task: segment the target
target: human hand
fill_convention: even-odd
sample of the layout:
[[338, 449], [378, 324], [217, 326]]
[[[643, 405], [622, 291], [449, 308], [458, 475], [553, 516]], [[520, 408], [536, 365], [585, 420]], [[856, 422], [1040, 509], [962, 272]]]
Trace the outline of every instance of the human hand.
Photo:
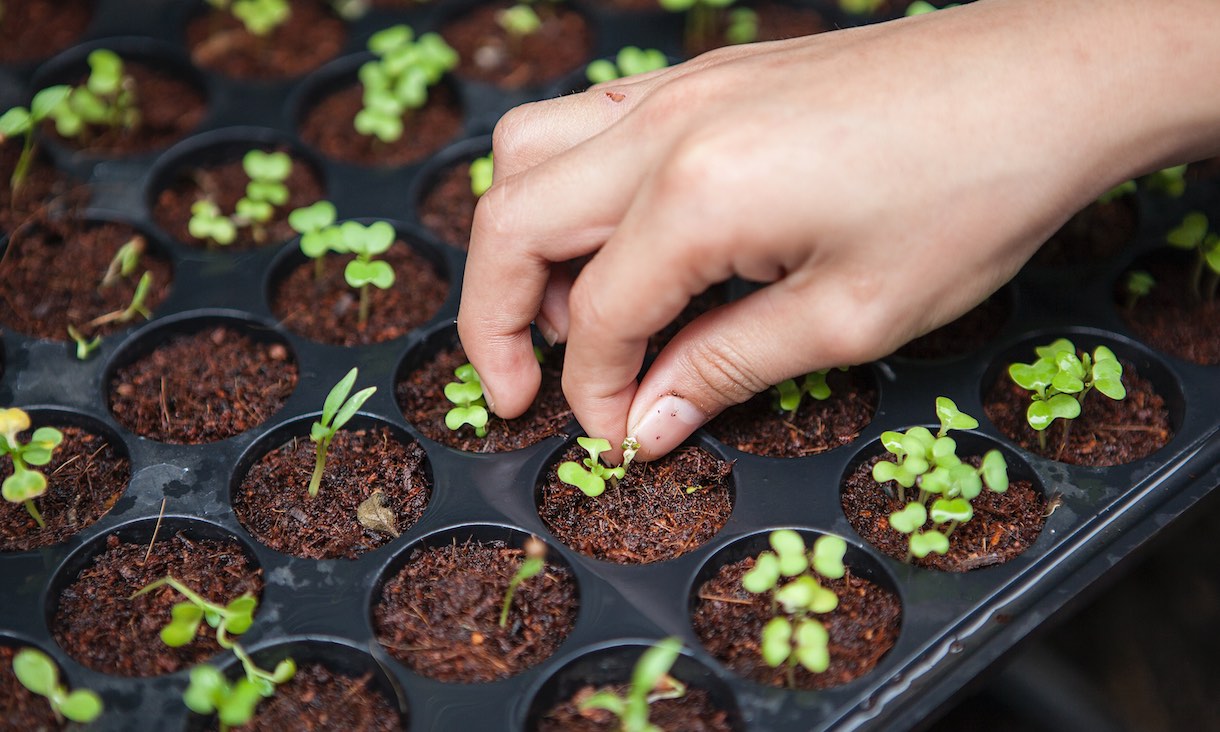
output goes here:
[[[674, 68], [594, 87], [584, 94], [523, 106], [504, 116], [495, 133], [496, 181], [477, 206], [458, 326], [494, 412], [509, 419], [525, 410], [537, 390], [539, 375], [531, 350], [529, 324], [533, 319], [548, 340], [567, 341], [563, 391], [585, 431], [618, 444], [627, 433], [640, 440], [643, 460], [665, 454], [716, 413], [786, 378], [821, 368], [867, 362], [958, 316], [1002, 284], [1070, 214], [1119, 181], [1190, 155], [1204, 144], [1196, 128], [1215, 109], [1160, 115], [1161, 90], [1147, 87], [1149, 75], [1169, 90], [1190, 80], [1164, 65], [1137, 29], [1154, 13], [1169, 32], [1189, 33], [1207, 4], [1198, 2], [1178, 16], [1146, 1], [1115, 4], [1046, 0], [991, 0], [920, 17], [807, 38], [716, 51]], [[691, 323], [664, 349], [637, 387], [647, 338], [672, 320], [695, 294], [734, 275], [770, 284]], [[1140, 61], [1115, 70], [1115, 47]], [[588, 261], [575, 276], [567, 263], [585, 256]], [[1196, 50], [1187, 67], [1210, 52]]]

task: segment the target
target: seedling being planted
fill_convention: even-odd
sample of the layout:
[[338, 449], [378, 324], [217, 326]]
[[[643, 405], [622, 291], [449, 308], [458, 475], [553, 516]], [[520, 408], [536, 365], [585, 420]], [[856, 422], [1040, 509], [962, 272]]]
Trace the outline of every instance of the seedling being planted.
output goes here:
[[[977, 420], [959, 411], [953, 401], [945, 397], [938, 397], [935, 406], [941, 429], [934, 435], [925, 427], [913, 427], [904, 433], [885, 431], [880, 439], [886, 451], [896, 456], [899, 462], [880, 460], [873, 467], [872, 476], [880, 485], [893, 480], [898, 486], [897, 497], [904, 507], [888, 516], [891, 528], [909, 536], [907, 560], [926, 557], [930, 553], [945, 554], [949, 547], [949, 538], [957, 526], [973, 518], [971, 502], [986, 488], [992, 492], [1005, 493], [1009, 484], [1006, 461], [998, 450], [990, 450], [984, 456], [978, 468], [961, 460], [956, 454], [957, 444], [947, 433], [953, 429], [975, 429], [978, 425]], [[907, 490], [918, 488], [918, 495], [908, 502]], [[935, 528], [923, 529], [930, 517]]]
[[244, 634], [252, 624], [254, 612], [257, 606], [257, 599], [248, 593], [241, 595], [223, 606], [209, 601], [175, 578], [168, 575], [145, 586], [132, 595], [132, 599], [164, 586], [169, 586], [187, 599], [174, 605], [171, 612], [171, 622], [160, 631], [161, 640], [168, 646], [175, 648], [184, 646], [194, 639], [201, 622], [206, 621], [208, 625], [216, 630], [216, 641], [224, 649], [234, 648], [235, 642], [229, 637]]
[[499, 625], [502, 629], [507, 626], [508, 616], [514, 594], [516, 590], [523, 582], [536, 576], [542, 572], [544, 568], [546, 547], [540, 540], [532, 537], [525, 544], [526, 557], [516, 572], [510, 580], [503, 599], [499, 621]]
[[618, 718], [622, 732], [662, 732], [661, 728], [649, 722], [649, 706], [655, 701], [678, 698], [686, 694], [686, 686], [668, 674], [680, 654], [682, 646], [680, 638], [668, 637], [659, 641], [643, 653], [633, 669], [630, 685], [625, 696], [621, 696], [609, 690], [598, 691], [585, 699], [580, 705], [580, 710], [601, 709], [611, 712]]
[[589, 497], [601, 496], [606, 487], [606, 481], [610, 480], [612, 487], [625, 476], [626, 466], [610, 467], [602, 464], [599, 459], [600, 454], [610, 450], [611, 446], [608, 440], [602, 438], [578, 437], [576, 442], [586, 450], [589, 456], [581, 461], [565, 461], [558, 466], [557, 473], [559, 479], [563, 482], [578, 488]]
[[357, 133], [375, 137], [382, 143], [394, 142], [402, 137], [405, 120], [413, 110], [423, 107], [427, 101], [429, 88], [438, 83], [445, 73], [457, 66], [458, 54], [436, 33], [426, 33], [415, 40], [413, 29], [406, 25], [397, 25], [372, 34], [367, 47], [379, 58], [361, 65], [358, 76], [363, 88], [363, 108], [355, 115], [354, 124]]
[[87, 58], [90, 74], [84, 85], [72, 88], [65, 103], [54, 105], [49, 114], [55, 122], [57, 132], [64, 137], [87, 136], [91, 126], [113, 129], [134, 129], [140, 124], [140, 117], [136, 99], [135, 80], [125, 73], [122, 60], [117, 54], [106, 49], [99, 49], [90, 53]]
[[301, 235], [300, 246], [303, 253], [314, 261], [314, 271], [315, 281], [320, 281], [323, 276], [323, 264], [325, 256], [330, 252], [344, 253], [343, 240], [339, 227], [335, 225], [336, 209], [332, 203], [322, 199], [307, 207], [299, 208], [291, 212], [288, 217], [288, 224]]
[[65, 719], [82, 724], [87, 724], [95, 720], [103, 712], [103, 703], [96, 693], [87, 689], [69, 690], [60, 681], [58, 668], [50, 657], [35, 648], [22, 648], [13, 656], [12, 669], [19, 682], [29, 691], [48, 700], [57, 720]]
[[494, 165], [493, 152], [475, 159], [470, 163], [469, 171], [471, 190], [476, 198], [481, 197], [492, 185], [494, 173]]
[[[1192, 293], [1196, 301], [1214, 301], [1220, 281], [1220, 235], [1210, 229], [1207, 217], [1202, 213], [1195, 211], [1186, 214], [1181, 223], [1167, 234], [1166, 241], [1172, 247], [1189, 251], [1194, 250], [1197, 256], [1190, 278]], [[1203, 281], [1206, 272], [1206, 283]]]
[[597, 84], [668, 67], [668, 61], [664, 53], [656, 49], [641, 49], [635, 46], [628, 46], [619, 50], [613, 61], [602, 59], [595, 60], [586, 67], [586, 76], [591, 83]]
[[458, 381], [446, 384], [444, 388], [445, 398], [455, 406], [446, 413], [445, 422], [448, 430], [457, 431], [462, 425], [470, 425], [475, 431], [476, 437], [486, 437], [489, 415], [479, 375], [471, 364], [467, 363], [455, 369], [454, 374]]
[[[818, 401], [827, 400], [831, 395], [831, 390], [826, 380], [830, 369], [822, 369], [805, 375], [798, 386], [796, 379], [788, 379], [774, 387], [774, 393], [776, 405], [779, 411], [794, 415], [801, 403], [805, 394]], [[840, 367], [839, 371], [847, 371], [847, 367]]]
[[244, 25], [247, 31], [253, 35], [262, 37], [267, 35], [291, 17], [291, 9], [287, 0], [207, 0], [208, 4], [220, 10], [227, 10]]
[[832, 612], [838, 605], [838, 597], [833, 591], [821, 585], [817, 578], [840, 579], [847, 573], [842, 561], [846, 551], [846, 543], [838, 537], [823, 536], [815, 541], [812, 549], [808, 551], [801, 534], [784, 528], [769, 534], [769, 544], [773, 550], [760, 553], [753, 568], [742, 577], [742, 587], [754, 594], [770, 593], [772, 607], [777, 613], [763, 628], [760, 649], [764, 661], [774, 669], [786, 663], [788, 686], [795, 686], [795, 670], [798, 665], [813, 673], [824, 673], [829, 666], [829, 636], [823, 624], [812, 615]]
[[1044, 452], [1047, 446], [1046, 431], [1057, 418], [1065, 420], [1061, 448], [1066, 445], [1071, 421], [1081, 414], [1086, 396], [1094, 389], [1114, 400], [1124, 400], [1126, 391], [1122, 383], [1122, 367], [1112, 350], [1100, 345], [1090, 354], [1078, 355], [1075, 345], [1068, 339], [1061, 338], [1048, 345], [1034, 348], [1039, 358], [1031, 364], [1015, 363], [1009, 366], [1008, 373], [1015, 383], [1030, 392], [1031, 401], [1026, 414], [1027, 423], [1038, 433], [1040, 447]]
[[252, 149], [243, 156], [242, 165], [249, 179], [246, 189], [246, 195], [237, 201], [234, 222], [240, 226], [251, 226], [255, 240], [261, 243], [267, 235], [263, 226], [272, 219], [276, 207], [288, 203], [289, 191], [285, 183], [292, 170], [292, 158], [284, 152], [267, 152]]
[[40, 528], [45, 527], [45, 523], [33, 500], [44, 494], [47, 487], [47, 479], [43, 474], [29, 466], [44, 466], [50, 462], [54, 449], [62, 443], [63, 435], [59, 430], [49, 427], [40, 427], [33, 432], [28, 443], [23, 445], [18, 434], [31, 428], [31, 420], [26, 412], [18, 408], [0, 409], [0, 454], [9, 455], [13, 465], [13, 474], [6, 478], [1, 485], [3, 497], [11, 503], [22, 503]]
[[362, 328], [367, 322], [371, 305], [370, 285], [383, 290], [392, 286], [395, 280], [394, 270], [387, 262], [375, 259], [378, 255], [384, 254], [395, 241], [396, 232], [388, 222], [378, 221], [366, 226], [354, 221], [346, 221], [340, 227], [341, 245], [345, 251], [354, 254], [355, 258], [346, 265], [344, 273], [345, 281], [360, 292], [358, 323]]
[[20, 135], [23, 140], [23, 148], [9, 180], [13, 198], [16, 201], [17, 194], [27, 177], [36, 152], [35, 129], [45, 119], [51, 116], [58, 107], [65, 104], [71, 90], [69, 86], [59, 85], [46, 88], [35, 94], [28, 109], [23, 107], [13, 107], [0, 116], [0, 145], [8, 139]]
[[317, 496], [325, 467], [325, 463], [330, 444], [339, 430], [356, 415], [361, 406], [377, 391], [377, 387], [368, 387], [354, 394], [350, 394], [358, 374], [358, 368], [352, 368], [332, 389], [326, 397], [320, 419], [311, 425], [310, 439], [317, 445], [315, 466], [308, 488], [308, 495], [312, 497]]

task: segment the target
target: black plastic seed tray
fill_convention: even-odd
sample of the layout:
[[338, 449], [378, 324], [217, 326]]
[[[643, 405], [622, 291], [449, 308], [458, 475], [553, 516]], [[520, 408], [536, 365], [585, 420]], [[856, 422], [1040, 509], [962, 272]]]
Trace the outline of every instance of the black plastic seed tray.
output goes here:
[[[181, 69], [206, 91], [210, 112], [196, 133], [162, 153], [108, 160], [49, 146], [56, 164], [93, 185], [91, 217], [130, 222], [174, 262], [174, 289], [149, 322], [106, 339], [94, 359], [78, 362], [69, 345], [3, 331], [0, 403], [60, 417], [111, 437], [132, 459], [131, 483], [109, 514], [64, 544], [0, 557], [0, 643], [35, 645], [53, 656], [73, 685], [99, 690], [107, 706], [97, 729], [179, 729], [195, 723], [180, 700], [188, 673], [129, 679], [88, 670], [59, 649], [47, 628], [60, 591], [114, 534], [147, 542], [166, 498], [161, 536], [234, 537], [262, 570], [266, 585], [254, 625], [241, 641], [266, 665], [283, 656], [326, 661], [341, 669], [372, 673], [412, 730], [525, 730], [543, 709], [585, 683], [621, 678], [644, 646], [667, 634], [681, 636], [687, 648], [677, 674], [708, 689], [741, 730], [892, 729], [916, 726], [1038, 625], [1220, 483], [1220, 371], [1153, 351], [1131, 334], [1112, 304], [1114, 282], [1136, 256], [1151, 249], [1189, 206], [1218, 211], [1215, 188], [1195, 185], [1181, 202], [1138, 193], [1140, 228], [1134, 244], [1117, 260], [1052, 272], [1029, 268], [1004, 290], [1011, 311], [1000, 333], [983, 349], [938, 363], [891, 357], [869, 365], [880, 392], [877, 413], [856, 442], [819, 455], [785, 460], [742, 454], [699, 432], [693, 441], [732, 461], [733, 516], [712, 541], [676, 559], [638, 567], [592, 560], [555, 540], [537, 515], [536, 486], [567, 443], [560, 437], [509, 454], [466, 454], [431, 441], [405, 420], [394, 401], [395, 383], [424, 348], [451, 335], [465, 255], [439, 242], [415, 220], [415, 199], [439, 164], [485, 151], [496, 118], [517, 103], [557, 93], [562, 82], [512, 93], [452, 78], [465, 112], [464, 140], [415, 165], [371, 169], [330, 161], [297, 138], [296, 121], [321, 88], [354, 69], [370, 32], [402, 20], [425, 32], [467, 5], [440, 2], [400, 12], [376, 10], [349, 25], [348, 53], [306, 77], [280, 83], [234, 82], [194, 68], [182, 47], [182, 27], [195, 4], [155, 0], [102, 0], [82, 43], [42, 65], [0, 68], [0, 104], [24, 103], [44, 83], [80, 66], [87, 51], [104, 45]], [[270, 284], [298, 254], [295, 240], [248, 251], [206, 251], [176, 242], [152, 223], [150, 208], [171, 170], [257, 145], [285, 144], [316, 168], [341, 218], [387, 217], [452, 285], [439, 314], [403, 338], [371, 346], [345, 348], [312, 342], [281, 326], [268, 305]], [[899, 641], [873, 671], [847, 685], [822, 691], [789, 691], [742, 680], [703, 650], [690, 625], [696, 587], [720, 566], [763, 549], [767, 532], [784, 526], [845, 537], [853, 571], [897, 592], [903, 606]], [[551, 545], [551, 557], [573, 569], [580, 594], [576, 627], [552, 658], [512, 678], [485, 684], [446, 684], [414, 674], [379, 647], [370, 618], [382, 584], [420, 542], [498, 538], [519, 545], [532, 533]], [[935, 396], [948, 395], [983, 424], [966, 441], [1002, 449], [1012, 470], [1061, 500], [1033, 547], [1009, 563], [958, 575], [916, 568], [883, 555], [860, 539], [839, 507], [839, 484], [847, 470], [874, 452], [881, 431], [930, 423]], [[277, 553], [253, 540], [231, 512], [230, 495], [253, 459], [307, 428], [328, 390], [352, 365], [360, 367], [360, 384], [379, 387], [361, 419], [384, 423], [424, 445], [434, 485], [423, 519], [390, 543], [354, 560], [303, 560]], [[1151, 380], [1168, 404], [1175, 435], [1165, 448], [1136, 463], [1110, 468], [1082, 468], [1049, 461], [1013, 446], [983, 417], [982, 394], [1005, 364], [1059, 335], [1109, 346]], [[256, 337], [284, 343], [299, 367], [300, 383], [283, 408], [256, 428], [220, 442], [193, 446], [162, 444], [129, 433], [107, 410], [113, 372], [167, 337], [216, 322], [229, 322]], [[574, 2], [593, 22], [598, 56], [632, 42], [678, 54], [680, 21], [665, 13], [623, 13]]]

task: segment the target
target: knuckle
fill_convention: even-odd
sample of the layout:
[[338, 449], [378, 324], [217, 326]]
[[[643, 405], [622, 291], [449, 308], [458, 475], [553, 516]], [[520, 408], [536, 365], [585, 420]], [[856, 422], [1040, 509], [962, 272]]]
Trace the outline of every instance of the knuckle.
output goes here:
[[538, 126], [534, 124], [537, 116], [533, 104], [526, 104], [511, 109], [498, 120], [493, 130], [492, 139], [492, 146], [497, 162], [507, 162], [527, 157], [536, 145], [532, 131]]
[[695, 383], [703, 383], [726, 405], [741, 403], [770, 386], [769, 381], [756, 369], [747, 356], [722, 339], [710, 339], [692, 343], [681, 359], [680, 366], [691, 375]]

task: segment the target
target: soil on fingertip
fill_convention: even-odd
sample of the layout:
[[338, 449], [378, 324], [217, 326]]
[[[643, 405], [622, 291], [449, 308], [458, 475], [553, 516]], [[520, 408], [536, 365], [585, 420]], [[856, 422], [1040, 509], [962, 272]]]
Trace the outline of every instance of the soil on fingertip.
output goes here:
[[281, 407], [296, 386], [299, 370], [286, 346], [277, 342], [258, 341], [229, 326], [217, 326], [171, 338], [151, 352], [117, 369], [110, 383], [109, 407], [119, 424], [148, 439], [174, 444], [201, 444], [225, 439], [261, 424]]
[[[661, 698], [648, 704], [648, 722], [661, 730], [680, 730], [684, 732], [729, 732], [732, 728], [727, 712], [717, 708], [706, 690], [688, 686], [684, 695], [677, 698]], [[571, 698], [560, 703], [546, 712], [540, 719], [536, 728], [537, 732], [619, 732], [622, 728], [621, 719], [605, 709], [581, 709], [582, 703], [598, 692], [609, 692], [625, 699], [630, 689], [628, 683], [598, 687], [586, 686], [578, 690]]]
[[297, 77], [317, 68], [340, 53], [346, 39], [346, 26], [327, 5], [317, 0], [291, 0], [291, 16], [262, 37], [249, 33], [243, 23], [226, 10], [212, 8], [195, 16], [187, 25], [186, 36], [192, 60], [198, 65], [232, 78], [261, 80]]
[[359, 291], [349, 286], [344, 277], [344, 269], [355, 255], [327, 255], [323, 260], [321, 280], [316, 278], [314, 260], [308, 260], [293, 268], [275, 287], [271, 309], [286, 327], [315, 341], [346, 346], [374, 344], [401, 337], [426, 322], [439, 311], [449, 291], [448, 281], [440, 276], [431, 262], [402, 240], [397, 240], [380, 259], [391, 265], [396, 277], [390, 288], [383, 290], [370, 286], [370, 307], [368, 320], [362, 326], [359, 322]]
[[1148, 295], [1139, 299], [1132, 308], [1127, 306], [1127, 295], [1120, 284], [1115, 294], [1121, 317], [1142, 341], [1159, 350], [1201, 365], [1220, 365], [1220, 295], [1209, 299], [1195, 296], [1190, 272], [1196, 253], [1182, 254], [1161, 250], [1154, 258], [1140, 262], [1140, 267], [1152, 275], [1156, 283]]
[[431, 187], [427, 190], [419, 204], [419, 216], [421, 223], [447, 244], [463, 251], [468, 250], [474, 214], [478, 199], [473, 194], [470, 183], [469, 162], [460, 162], [441, 171]]
[[[811, 7], [795, 6], [764, 0], [747, 6], [755, 11], [758, 21], [757, 42], [781, 40], [816, 34], [832, 29], [832, 25], [819, 13]], [[685, 48], [689, 58], [729, 44], [725, 36], [728, 25], [728, 14], [731, 10], [726, 10], [717, 14], [712, 32], [702, 40], [688, 37]]]
[[508, 584], [526, 558], [524, 550], [511, 548], [501, 541], [471, 542], [434, 547], [420, 547], [413, 550], [405, 565], [386, 582], [374, 611], [374, 622], [379, 642], [394, 656], [415, 672], [439, 681], [465, 683], [484, 682], [510, 677], [545, 660], [559, 647], [574, 625], [577, 608], [576, 583], [569, 569], [548, 563], [539, 575], [521, 582], [514, 592], [506, 625], [500, 628], [499, 619]]
[[477, 6], [445, 24], [441, 30], [442, 37], [459, 53], [460, 60], [456, 73], [464, 77], [493, 84], [504, 89], [513, 89], [541, 84], [559, 78], [591, 60], [593, 44], [592, 30], [587, 20], [578, 12], [560, 3], [540, 3], [533, 6], [542, 24], [535, 32], [515, 39], [497, 22], [498, 14], [514, 5], [510, 0], [500, 0]]
[[[72, 325], [86, 338], [109, 334], [144, 321], [144, 316], [136, 314], [126, 322], [115, 316], [124, 312], [131, 303], [138, 283], [146, 271], [152, 280], [143, 305], [153, 312], [169, 294], [172, 278], [171, 266], [166, 259], [148, 250], [148, 239], [127, 225], [107, 222], [97, 223], [73, 219], [59, 222], [60, 226], [36, 225], [24, 227], [9, 240], [0, 265], [0, 321], [15, 331], [41, 338], [62, 341], [70, 340], [67, 328]], [[143, 242], [145, 248], [135, 272], [104, 287], [102, 283], [119, 248], [134, 239]]]
[[907, 343], [896, 351], [894, 355], [917, 360], [938, 360], [958, 357], [980, 350], [997, 335], [1009, 318], [1012, 310], [1008, 299], [1001, 292], [993, 294], [977, 306], [953, 321]]
[[532, 404], [521, 416], [507, 420], [492, 415], [487, 424], [487, 435], [479, 438], [468, 424], [455, 431], [449, 430], [445, 423], [445, 415], [454, 405], [445, 397], [444, 388], [447, 383], [457, 381], [453, 371], [469, 361], [460, 345], [438, 353], [404, 377], [396, 386], [396, 397], [405, 419], [430, 439], [460, 450], [482, 453], [502, 452], [527, 447], [550, 437], [564, 434], [572, 419], [572, 413], [562, 393], [561, 378], [563, 363], [563, 348], [546, 349], [541, 367], [542, 377], [540, 389]]
[[[311, 164], [295, 156], [292, 160], [292, 169], [285, 183], [289, 191], [289, 199], [284, 205], [275, 207], [271, 220], [259, 227], [239, 227], [234, 242], [222, 247], [194, 238], [189, 231], [191, 208], [198, 200], [209, 200], [216, 204], [223, 215], [233, 215], [239, 199], [244, 198], [249, 180], [240, 157], [206, 166], [181, 170], [157, 195], [152, 212], [154, 221], [173, 238], [182, 243], [201, 248], [213, 248], [226, 251], [277, 245], [297, 236], [286, 219], [294, 209], [311, 205], [326, 196], [320, 177]], [[282, 148], [273, 148], [265, 152], [291, 152]], [[249, 149], [265, 149], [253, 143]]]
[[1087, 396], [1080, 416], [1073, 420], [1057, 420], [1043, 433], [1046, 437], [1046, 449], [1041, 447], [1038, 435], [1026, 422], [1026, 413], [1030, 400], [1028, 391], [1015, 384], [1004, 369], [984, 396], [984, 410], [987, 416], [1003, 434], [1031, 452], [1056, 461], [1083, 466], [1111, 466], [1129, 463], [1146, 457], [1167, 444], [1173, 433], [1164, 399], [1147, 379], [1139, 375], [1132, 364], [1124, 361], [1122, 381], [1127, 393], [1123, 400], [1114, 400], [1094, 390]]
[[[869, 673], [893, 646], [899, 635], [902, 612], [899, 597], [882, 587], [856, 575], [849, 570], [841, 579], [817, 578], [821, 585], [835, 592], [839, 599], [837, 609], [815, 617], [827, 629], [830, 665], [824, 673], [814, 673], [798, 665], [794, 670], [795, 689], [823, 689], [839, 686]], [[787, 664], [774, 668], [764, 663], [760, 650], [760, 641], [764, 625], [775, 616], [769, 594], [752, 594], [742, 587], [741, 578], [754, 566], [755, 557], [749, 557], [724, 566], [697, 590], [698, 603], [691, 618], [694, 631], [708, 651], [739, 675], [761, 684], [788, 688]]]
[[92, 0], [5, 0], [3, 9], [5, 34], [4, 44], [0, 44], [0, 64], [26, 63], [47, 58], [74, 44], [85, 31], [92, 17]]
[[[46, 525], [40, 528], [22, 503], [0, 502], [0, 552], [23, 551], [62, 542], [89, 526], [110, 510], [126, 488], [131, 472], [130, 461], [117, 452], [104, 437], [73, 426], [58, 426], [65, 439], [54, 451], [48, 464], [37, 469], [47, 477], [47, 489], [43, 495], [33, 500]], [[0, 455], [0, 481], [13, 474], [13, 460], [7, 455]], [[19, 438], [23, 444], [28, 442], [29, 434], [23, 433]], [[36, 420], [36, 426], [54, 426], [41, 420]]]
[[[972, 520], [957, 526], [949, 536], [949, 550], [945, 555], [931, 554], [922, 559], [910, 557], [910, 562], [917, 566], [952, 572], [963, 572], [1005, 563], [1027, 550], [1037, 539], [1048, 515], [1046, 499], [1030, 481], [1013, 479], [1005, 492], [999, 493], [985, 489], [970, 503], [974, 513]], [[899, 560], [907, 560], [909, 545], [908, 536], [893, 529], [889, 523], [889, 515], [905, 508], [906, 503], [899, 499], [899, 488], [891, 481], [879, 485], [872, 477], [873, 464], [893, 457], [885, 453], [858, 464], [842, 484], [841, 503], [849, 522], [862, 538], [884, 553]], [[963, 461], [978, 467], [982, 463], [980, 457], [963, 457]], [[930, 518], [924, 528], [936, 528]]]
[[415, 162], [432, 154], [456, 138], [462, 129], [463, 115], [458, 98], [444, 82], [429, 88], [427, 104], [412, 111], [404, 120], [404, 133], [395, 141], [383, 142], [374, 136], [368, 136], [357, 133], [354, 126], [355, 115], [363, 108], [363, 92], [360, 84], [354, 83], [322, 98], [307, 111], [300, 127], [300, 136], [305, 142], [331, 159], [368, 166], [399, 166]]
[[[423, 450], [416, 442], [401, 443], [387, 427], [373, 430], [339, 431], [329, 447], [318, 495], [310, 497], [307, 490], [315, 466], [316, 444], [305, 437], [297, 438], [272, 451], [252, 465], [233, 497], [233, 509], [239, 521], [258, 541], [278, 551], [294, 556], [312, 559], [344, 558], [353, 559], [394, 539], [418, 521], [427, 504], [431, 488]], [[375, 494], [381, 494], [380, 503], [393, 519], [390, 525], [364, 526], [357, 513], [361, 505]]]
[[149, 584], [170, 575], [211, 602], [223, 605], [245, 593], [260, 597], [263, 587], [261, 570], [252, 564], [239, 545], [232, 541], [196, 540], [181, 533], [159, 539], [149, 552], [149, 542], [126, 542], [111, 534], [106, 540], [106, 547], [61, 593], [49, 627], [57, 643], [80, 664], [97, 671], [127, 677], [146, 677], [170, 673], [199, 664], [224, 651], [215, 640], [215, 629], [202, 622], [194, 639], [180, 648], [170, 648], [159, 639], [160, 630], [171, 621], [172, 606], [186, 599], [166, 585], [136, 597], [131, 596]]
[[[608, 485], [601, 495], [591, 498], [576, 487], [559, 481], [554, 463], [545, 473], [538, 499], [539, 516], [557, 539], [572, 549], [595, 558], [620, 564], [645, 564], [674, 558], [705, 544], [725, 525], [732, 511], [731, 463], [719, 459], [699, 447], [685, 445], [656, 461], [632, 464], [617, 485]], [[576, 443], [561, 456], [561, 461], [582, 461], [589, 454]]]
[[708, 432], [719, 441], [744, 452], [772, 457], [801, 457], [820, 453], [853, 442], [872, 419], [878, 405], [878, 390], [867, 368], [854, 368], [845, 373], [833, 368], [827, 375], [827, 382], [831, 389], [831, 397], [820, 401], [805, 395], [795, 413], [777, 411], [775, 394], [770, 390], [757, 395], [744, 404], [731, 407], [707, 424]]
[[1106, 203], [1094, 202], [1072, 217], [1038, 249], [1028, 263], [1032, 266], [1045, 269], [1106, 262], [1121, 253], [1134, 238], [1137, 228], [1137, 203], [1134, 195], [1122, 195]]
[[[66, 724], [57, 718], [46, 697], [32, 693], [20, 682], [12, 668], [13, 659], [20, 648], [8, 645], [0, 645], [0, 716], [6, 729], [16, 731], [20, 730], [41, 731], [62, 729]], [[16, 642], [5, 639], [7, 643]]]

